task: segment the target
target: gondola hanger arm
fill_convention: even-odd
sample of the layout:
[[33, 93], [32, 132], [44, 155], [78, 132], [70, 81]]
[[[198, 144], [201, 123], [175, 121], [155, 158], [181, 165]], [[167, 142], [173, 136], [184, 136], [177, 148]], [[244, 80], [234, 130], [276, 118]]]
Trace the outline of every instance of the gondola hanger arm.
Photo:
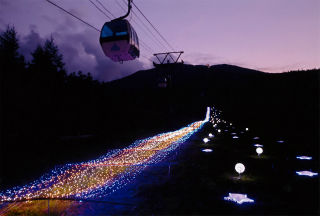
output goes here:
[[124, 19], [129, 16], [129, 15], [131, 11], [132, 5], [131, 6], [132, 0], [128, 0], [128, 9], [127, 13], [123, 16], [120, 17], [113, 20], [112, 21], [120, 20]]

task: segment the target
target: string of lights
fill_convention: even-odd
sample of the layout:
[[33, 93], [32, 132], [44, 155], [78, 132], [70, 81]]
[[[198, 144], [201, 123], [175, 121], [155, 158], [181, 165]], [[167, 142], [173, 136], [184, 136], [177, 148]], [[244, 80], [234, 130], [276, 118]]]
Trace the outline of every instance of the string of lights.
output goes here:
[[[199, 130], [209, 119], [207, 114], [205, 120], [192, 123], [185, 127], [175, 131], [164, 133], [142, 140], [138, 140], [131, 145], [124, 149], [112, 150], [105, 155], [95, 160], [79, 163], [69, 164], [59, 167], [54, 168], [51, 172], [47, 173], [37, 180], [24, 186], [12, 188], [0, 193], [0, 201], [10, 201], [29, 200], [43, 198], [49, 199], [64, 198], [69, 198], [82, 200], [89, 199], [97, 199], [102, 198], [116, 191], [129, 183], [139, 175], [143, 169], [151, 165], [156, 164], [164, 160], [193, 134]], [[208, 108], [207, 112], [211, 112]]]

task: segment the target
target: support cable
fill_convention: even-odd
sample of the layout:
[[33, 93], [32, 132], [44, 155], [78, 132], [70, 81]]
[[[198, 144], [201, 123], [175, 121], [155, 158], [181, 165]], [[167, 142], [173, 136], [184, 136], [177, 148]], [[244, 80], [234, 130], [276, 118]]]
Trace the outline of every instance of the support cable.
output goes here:
[[136, 5], [133, 1], [132, 3], [133, 5], [139, 12], [147, 21], [152, 27], [159, 35], [166, 43], [173, 51], [174, 49], [170, 44], [162, 35], [157, 29], [150, 21], [143, 13]]
[[49, 0], [45, 0], [48, 2], [61, 10], [68, 14], [77, 19], [83, 23], [87, 25], [97, 31], [99, 32], [101, 31], [92, 25], [88, 23], [80, 18], [76, 16], [70, 12], [66, 10], [58, 5]]
[[111, 20], [112, 18], [109, 16], [102, 10], [91, 0], [88, 1], [92, 2], [90, 3], [94, 5], [96, 9], [97, 9], [102, 13], [109, 19]]

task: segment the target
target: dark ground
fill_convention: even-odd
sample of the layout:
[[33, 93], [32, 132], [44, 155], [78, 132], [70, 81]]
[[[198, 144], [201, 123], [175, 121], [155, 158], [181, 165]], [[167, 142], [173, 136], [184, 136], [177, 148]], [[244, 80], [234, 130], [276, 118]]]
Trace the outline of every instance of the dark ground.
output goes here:
[[[237, 191], [243, 189], [252, 191], [252, 197], [256, 197], [258, 201], [255, 207], [244, 207], [246, 213], [255, 212], [256, 206], [261, 205], [266, 213], [274, 208], [281, 212], [289, 206], [289, 213], [300, 207], [293, 195], [296, 191], [300, 193], [302, 183], [307, 194], [314, 189], [317, 180], [306, 180], [315, 184], [307, 184], [293, 173], [296, 165], [300, 166], [294, 159], [295, 153], [318, 155], [319, 149], [319, 70], [293, 72], [281, 74], [269, 74], [228, 65], [220, 65], [211, 67], [184, 65], [176, 66], [139, 72], [126, 78], [110, 83], [103, 84], [97, 88], [86, 88], [77, 96], [77, 92], [59, 98], [59, 103], [44, 111], [31, 110], [32, 106], [21, 111], [8, 111], [4, 115], [17, 117], [9, 119], [1, 154], [1, 189], [20, 184], [25, 184], [58, 164], [87, 160], [95, 158], [112, 148], [121, 148], [140, 138], [144, 138], [158, 133], [177, 129], [187, 124], [204, 118], [205, 108], [213, 105], [224, 112], [224, 117], [240, 128], [249, 127], [254, 134], [263, 138], [267, 158], [260, 160], [250, 157], [251, 146], [245, 138], [239, 145], [244, 147], [239, 150], [246, 153], [243, 159], [246, 163], [253, 164], [250, 174], [258, 178], [252, 183], [238, 184], [223, 176], [226, 169], [233, 173], [234, 159], [240, 155], [229, 150], [234, 148], [231, 143], [223, 144], [217, 138], [216, 149], [212, 155], [206, 158], [196, 149], [189, 148], [190, 160], [186, 160], [180, 169], [182, 174], [177, 173], [166, 185], [152, 188], [146, 191], [161, 190], [167, 187], [189, 198], [178, 202], [180, 196], [173, 197], [162, 195], [166, 199], [154, 197], [154, 200], [163, 200], [162, 208], [157, 211], [151, 204], [149, 209], [140, 208], [142, 212], [154, 211], [167, 213], [170, 209], [182, 214], [211, 212], [209, 208], [219, 205], [219, 209], [233, 209], [232, 205], [218, 200], [228, 192], [232, 183]], [[163, 74], [170, 74], [171, 80], [167, 89], [158, 88], [159, 79], [163, 78]], [[261, 195], [260, 191], [272, 191], [273, 201], [278, 204], [269, 207], [266, 203], [266, 197]], [[193, 187], [189, 191], [177, 182], [189, 181], [188, 185], [200, 185], [204, 188]], [[274, 141], [281, 137], [288, 142], [278, 149], [279, 144]], [[316, 199], [312, 199], [301, 206], [310, 206], [314, 209]], [[197, 206], [191, 205], [196, 198], [204, 201]], [[317, 168], [318, 157], [316, 158], [312, 168]], [[278, 180], [268, 178], [275, 175], [281, 176]], [[187, 207], [178, 212], [177, 205]], [[278, 197], [275, 192], [280, 190], [284, 192]], [[209, 196], [213, 192], [219, 196]], [[156, 196], [156, 192], [149, 196]], [[195, 179], [194, 176], [203, 176]], [[199, 168], [197, 164], [203, 164]], [[272, 163], [275, 168], [271, 169]]]

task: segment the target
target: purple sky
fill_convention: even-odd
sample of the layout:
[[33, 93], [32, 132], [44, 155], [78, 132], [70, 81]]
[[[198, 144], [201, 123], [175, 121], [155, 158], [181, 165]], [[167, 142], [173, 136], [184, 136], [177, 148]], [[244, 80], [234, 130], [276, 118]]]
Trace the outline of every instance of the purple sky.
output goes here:
[[[228, 63], [269, 72], [280, 72], [297, 69], [320, 68], [320, 0], [134, 0], [135, 4], [139, 7], [175, 49], [185, 51], [183, 57], [184, 61], [193, 64], [217, 64]], [[151, 58], [154, 52], [168, 51], [168, 48], [164, 48], [166, 42], [154, 38], [144, 26], [147, 22], [141, 23], [140, 19], [145, 21], [141, 16], [137, 17], [133, 15], [128, 18], [136, 30], [142, 43], [140, 59], [122, 64], [111, 62], [103, 53], [98, 42], [99, 34], [73, 18], [49, 4], [44, 0], [0, 0], [0, 29], [4, 30], [7, 24], [11, 24], [15, 26], [21, 42], [21, 52], [30, 58], [30, 54], [36, 46], [52, 35], [61, 50], [69, 72], [81, 70], [85, 72], [91, 72], [95, 78], [106, 81], [120, 78], [138, 70], [152, 67], [147, 58]], [[104, 22], [109, 20], [87, 0], [51, 0], [100, 29]], [[120, 5], [125, 8], [124, 0], [100, 0], [116, 17], [124, 13]], [[98, 5], [97, 0], [91, 0]], [[139, 15], [138, 11], [133, 11]]]

